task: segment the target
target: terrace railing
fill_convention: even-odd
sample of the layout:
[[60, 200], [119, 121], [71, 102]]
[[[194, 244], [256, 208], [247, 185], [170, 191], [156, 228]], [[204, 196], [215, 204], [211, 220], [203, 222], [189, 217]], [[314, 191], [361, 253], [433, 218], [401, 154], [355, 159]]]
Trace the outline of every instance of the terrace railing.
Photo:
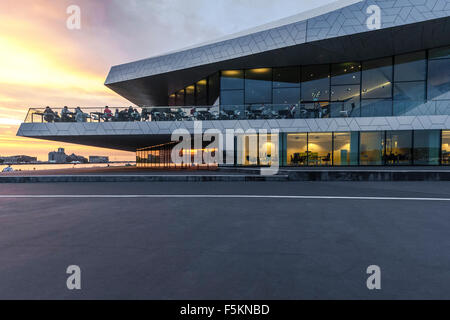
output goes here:
[[119, 122], [142, 121], [203, 121], [226, 120], [291, 119], [332, 118], [363, 117], [418, 115], [450, 115], [450, 100], [442, 101], [417, 101], [367, 100], [362, 104], [350, 101], [342, 102], [318, 102], [295, 104], [287, 104], [265, 105], [261, 104], [245, 105], [199, 106], [184, 106], [176, 107], [172, 106], [127, 108], [111, 109], [111, 113], [105, 113], [104, 107], [84, 107], [78, 110], [74, 109], [63, 110], [62, 108], [52, 108], [51, 111], [44, 108], [30, 108], [25, 119], [26, 123], [76, 122]]

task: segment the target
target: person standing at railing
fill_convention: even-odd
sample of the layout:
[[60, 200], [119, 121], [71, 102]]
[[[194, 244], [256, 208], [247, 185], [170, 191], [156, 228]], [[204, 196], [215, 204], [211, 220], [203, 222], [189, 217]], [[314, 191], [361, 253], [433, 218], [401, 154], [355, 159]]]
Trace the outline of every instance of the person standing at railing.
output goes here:
[[104, 113], [103, 117], [105, 122], [107, 122], [112, 119], [113, 115], [111, 110], [110, 110], [108, 106], [105, 106]]

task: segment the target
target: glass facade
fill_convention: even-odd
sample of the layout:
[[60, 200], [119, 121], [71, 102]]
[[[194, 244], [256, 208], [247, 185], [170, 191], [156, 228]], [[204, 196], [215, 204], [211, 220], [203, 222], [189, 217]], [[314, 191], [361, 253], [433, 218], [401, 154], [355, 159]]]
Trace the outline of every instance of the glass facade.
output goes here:
[[[317, 133], [286, 133], [274, 135], [260, 135], [256, 133], [242, 134], [235, 136], [234, 164], [238, 166], [268, 166], [278, 162], [282, 166], [300, 167], [305, 166], [375, 166], [386, 165], [391, 166], [414, 165], [450, 165], [450, 130], [424, 130], [410, 131], [349, 132]], [[138, 150], [136, 155], [138, 165], [148, 167], [177, 167], [171, 161], [171, 150], [176, 143], [167, 144]], [[217, 152], [205, 149], [197, 150], [192, 149], [183, 151], [190, 155], [192, 161], [202, 152]], [[190, 166], [189, 162], [176, 165], [185, 167]], [[217, 165], [216, 161], [208, 165]]]
[[[293, 118], [362, 117], [395, 116], [441, 114], [450, 114], [450, 103], [437, 103], [441, 101], [450, 101], [450, 46], [366, 61], [331, 64], [278, 67], [274, 68], [269, 66], [253, 69], [223, 70], [184, 88], [180, 91], [169, 96], [169, 105], [212, 105], [220, 103], [224, 110], [240, 109], [244, 118], [244, 110], [259, 110], [270, 107], [269, 112], [261, 118]], [[258, 115], [248, 111], [249, 119], [257, 119]], [[296, 112], [288, 112], [293, 105]]]

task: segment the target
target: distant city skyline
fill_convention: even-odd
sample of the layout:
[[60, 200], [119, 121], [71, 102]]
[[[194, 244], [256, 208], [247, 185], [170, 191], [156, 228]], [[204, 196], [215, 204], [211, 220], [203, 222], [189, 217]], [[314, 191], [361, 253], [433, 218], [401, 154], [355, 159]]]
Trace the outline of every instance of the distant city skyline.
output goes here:
[[[107, 104], [112, 108], [131, 104], [105, 87], [103, 83], [111, 66], [152, 56], [175, 50], [237, 32], [333, 2], [329, 0], [304, 1], [282, 0], [275, 2], [267, 0], [218, 0], [214, 1], [198, 0], [187, 2], [181, 0], [129, 1], [112, 0], [107, 3], [87, 0], [50, 2], [45, 0], [25, 0], [21, 1], [3, 0], [0, 5], [0, 155], [5, 156], [19, 154], [25, 149], [42, 160], [46, 158], [49, 149], [55, 149], [62, 145], [56, 143], [16, 137], [17, 128], [24, 118], [29, 107], [62, 106], [67, 105], [71, 108], [78, 106], [103, 106]], [[112, 161], [131, 160], [136, 156], [132, 153], [74, 145], [62, 144], [78, 154], [107, 154]], [[81, 8], [81, 30], [70, 30], [66, 28], [67, 7], [74, 4]]]

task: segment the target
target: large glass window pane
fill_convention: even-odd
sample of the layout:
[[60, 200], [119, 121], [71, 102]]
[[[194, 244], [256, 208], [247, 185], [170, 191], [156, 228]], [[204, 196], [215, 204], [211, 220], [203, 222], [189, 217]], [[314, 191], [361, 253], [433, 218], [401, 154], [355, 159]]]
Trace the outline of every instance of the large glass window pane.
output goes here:
[[300, 101], [300, 89], [298, 88], [277, 88], [279, 89], [274, 89], [273, 94], [273, 104], [277, 105], [294, 104], [298, 104]]
[[297, 133], [295, 134], [288, 134], [286, 139], [287, 143], [286, 149], [287, 159], [287, 165], [294, 166], [307, 165], [308, 154], [307, 151], [307, 133]]
[[258, 137], [256, 133], [254, 134], [237, 135], [237, 164], [247, 166], [254, 165], [258, 165]]
[[333, 64], [331, 68], [331, 84], [334, 85], [356, 84], [360, 84], [361, 72], [361, 67], [360, 63], [356, 62], [346, 62], [348, 63]]
[[450, 165], [450, 131], [442, 131], [442, 164], [445, 165]]
[[224, 90], [226, 91], [221, 91], [221, 98], [220, 96], [221, 105], [227, 106], [231, 105], [238, 106], [242, 106], [244, 103], [244, 90]]
[[343, 86], [331, 86], [331, 101], [334, 101], [331, 105], [331, 117], [346, 117], [359, 116], [358, 111], [359, 113], [360, 101], [360, 85], [347, 85]]
[[191, 106], [195, 105], [195, 87], [196, 86], [192, 85], [185, 88], [185, 105], [187, 106]]
[[300, 88], [300, 67], [284, 67], [282, 68], [273, 68], [273, 87], [276, 88], [293, 88], [291, 87]]
[[443, 59], [439, 60], [430, 60], [428, 66], [428, 100], [445, 100], [450, 99], [450, 59]]
[[332, 133], [308, 133], [308, 164], [314, 166], [327, 166], [332, 165]]
[[394, 84], [394, 104], [393, 115], [415, 115], [415, 109], [417, 114], [420, 114], [420, 106], [422, 106], [425, 101], [425, 84], [424, 80], [419, 82], [400, 82]]
[[362, 63], [362, 99], [375, 98], [392, 98], [392, 74], [393, 70], [392, 65], [392, 58], [385, 58], [381, 59], [368, 61]]
[[385, 163], [388, 165], [407, 165], [412, 164], [412, 131], [386, 131], [386, 146]]
[[426, 78], [426, 55], [425, 51], [401, 55], [395, 57], [394, 74], [394, 81], [424, 81]]
[[358, 132], [344, 132], [340, 133], [334, 133], [334, 141], [333, 160], [333, 164], [336, 166], [354, 165], [358, 165], [358, 154], [359, 140], [359, 136]]
[[360, 165], [382, 165], [383, 163], [382, 159], [384, 148], [384, 132], [360, 132]]
[[207, 105], [208, 104], [207, 87], [207, 81], [208, 80], [204, 79], [197, 82], [195, 87], [196, 93], [195, 92], [196, 100], [196, 105], [201, 106]]
[[260, 68], [258, 69], [250, 69], [245, 71], [245, 104], [260, 103], [271, 103], [272, 99], [272, 68]]
[[184, 106], [184, 103], [185, 99], [184, 101], [185, 94], [184, 89], [176, 93], [176, 99], [175, 97], [176, 105], [177, 106]]
[[279, 163], [279, 135], [275, 134], [269, 134], [265, 135], [261, 134], [258, 136], [259, 152], [259, 165], [264, 166], [269, 166], [273, 163]]
[[171, 106], [175, 106], [176, 104], [176, 94], [173, 94], [169, 95], [168, 101], [168, 105]]
[[429, 59], [450, 59], [450, 46], [446, 46], [448, 47], [444, 47], [432, 49], [429, 52]]
[[244, 71], [242, 70], [226, 70], [221, 72], [221, 83], [220, 87], [222, 90], [239, 89], [244, 89]]
[[328, 101], [330, 97], [330, 86], [329, 65], [315, 65], [313, 66], [308, 66], [302, 67], [302, 95], [302, 101], [310, 102], [313, 101]]
[[362, 100], [361, 103], [361, 117], [365, 117], [386, 116], [392, 116], [393, 108], [393, 101], [389, 99], [371, 99], [367, 100]]
[[418, 131], [414, 131], [414, 140], [413, 159], [415, 165], [439, 165], [440, 137], [440, 130], [420, 130]]
[[216, 73], [208, 77], [208, 105], [213, 105], [217, 104], [217, 101], [220, 95], [220, 80], [219, 73]]

